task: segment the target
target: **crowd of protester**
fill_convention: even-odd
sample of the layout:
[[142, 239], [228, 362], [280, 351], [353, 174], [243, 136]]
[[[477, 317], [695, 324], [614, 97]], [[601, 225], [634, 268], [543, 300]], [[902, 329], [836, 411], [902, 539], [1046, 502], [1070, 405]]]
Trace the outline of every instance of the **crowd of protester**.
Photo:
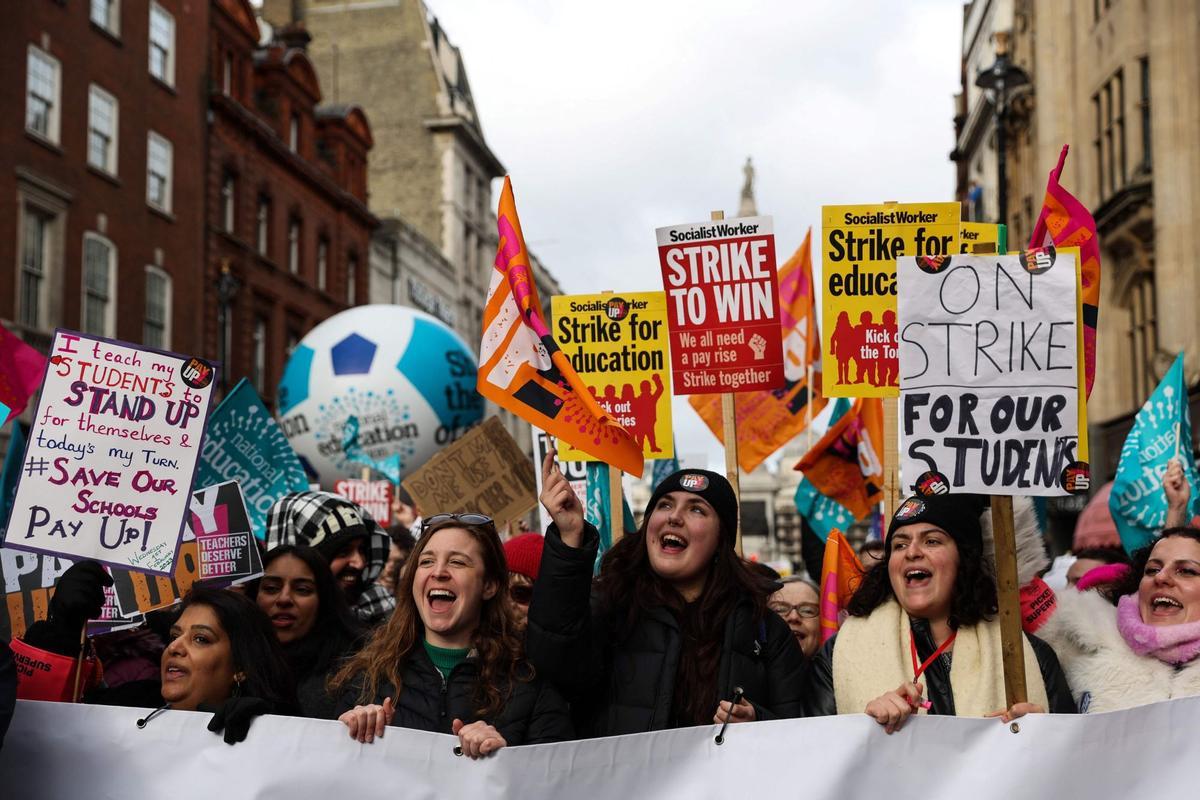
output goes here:
[[[11, 643], [0, 642], [0, 741], [14, 711], [14, 697], [144, 707], [139, 726], [169, 710], [207, 711], [210, 728], [231, 744], [244, 740], [256, 716], [274, 714], [342, 721], [347, 737], [368, 744], [394, 726], [457, 735], [462, 754], [478, 759], [504, 747], [692, 726], [835, 714], [867, 714], [892, 735], [916, 714], [994, 717], [1006, 721], [1031, 713], [1095, 713], [1200, 693], [1200, 530], [1182, 524], [1189, 493], [1176, 464], [1163, 479], [1172, 522], [1150, 546], [1136, 552], [1082, 550], [1057, 590], [1040, 578], [1049, 562], [1033, 514], [1017, 514], [1028, 701], [1007, 706], [986, 498], [965, 495], [911, 496], [897, 508], [882, 539], [860, 551], [865, 571], [837, 633], [823, 638], [820, 589], [808, 576], [779, 576], [741, 558], [735, 548], [739, 502], [725, 477], [702, 469], [677, 471], [655, 487], [638, 530], [626, 532], [597, 562], [600, 539], [569, 483], [547, 456], [540, 499], [553, 522], [544, 533], [523, 533], [503, 541], [492, 519], [479, 513], [421, 515], [402, 495], [394, 528], [385, 532], [362, 507], [335, 495], [312, 490], [283, 497], [269, 510], [261, 579], [227, 590], [195, 586], [176, 608], [148, 614], [144, 628], [96, 638], [81, 657], [84, 626], [99, 613], [110, 578], [97, 562], [76, 563], [57, 582], [46, 616]], [[35, 681], [13, 670], [13, 656], [44, 665]]]

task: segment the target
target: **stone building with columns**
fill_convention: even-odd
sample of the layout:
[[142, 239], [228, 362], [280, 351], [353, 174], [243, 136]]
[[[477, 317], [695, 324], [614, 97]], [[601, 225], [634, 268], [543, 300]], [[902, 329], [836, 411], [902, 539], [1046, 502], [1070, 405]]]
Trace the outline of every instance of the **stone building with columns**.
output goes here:
[[[974, 0], [964, 6], [963, 83], [956, 110], [958, 197], [968, 203], [973, 179], [995, 187], [995, 138], [989, 122], [992, 98], [974, 86], [979, 69], [993, 63], [998, 43], [1031, 78], [1027, 87], [1008, 96], [1006, 137], [1009, 243], [1014, 249], [1028, 242], [1042, 204], [1046, 179], [1064, 143], [1071, 147], [1061, 182], [1093, 212], [1099, 233], [1102, 267], [1096, 383], [1089, 404], [1093, 472], [1098, 485], [1112, 476], [1133, 415], [1180, 351], [1185, 353], [1190, 385], [1200, 380], [1200, 280], [1200, 239], [1193, 230], [1200, 211], [1200, 6], [1190, 0]], [[984, 193], [984, 220], [996, 219], [994, 189]], [[1193, 415], [1200, 404], [1193, 390]]]

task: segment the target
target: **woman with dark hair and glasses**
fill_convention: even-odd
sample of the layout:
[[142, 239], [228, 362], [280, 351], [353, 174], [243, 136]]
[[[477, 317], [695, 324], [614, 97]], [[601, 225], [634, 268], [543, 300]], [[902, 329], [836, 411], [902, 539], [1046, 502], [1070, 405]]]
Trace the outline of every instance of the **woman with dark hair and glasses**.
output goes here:
[[628, 533], [606, 553], [594, 582], [593, 568], [599, 545], [597, 530], [584, 522], [582, 505], [549, 454], [543, 464], [542, 502], [555, 521], [547, 531], [538, 580], [534, 585], [526, 642], [532, 663], [568, 695], [578, 726], [589, 736], [606, 736], [698, 725], [796, 717], [802, 714], [804, 660], [787, 625], [766, 606], [778, 583], [756, 571], [736, 553], [737, 499], [727, 479], [706, 470], [683, 470], [665, 478], [650, 497], [640, 529]]
[[457, 735], [463, 753], [475, 759], [507, 746], [569, 740], [573, 734], [566, 703], [549, 684], [542, 681], [524, 659], [519, 634], [507, 596], [508, 574], [503, 547], [491, 518], [478, 514], [438, 514], [424, 519], [422, 535], [402, 571], [396, 593], [398, 605], [386, 624], [377, 629], [368, 643], [332, 678], [331, 690], [341, 693], [340, 718], [352, 738], [369, 743], [389, 725]]
[[294, 545], [279, 545], [264, 556], [264, 576], [251, 588], [250, 593], [260, 609], [266, 613], [279, 640], [296, 681], [301, 715], [311, 718], [336, 719], [336, 701], [326, 690], [327, 676], [357, 649], [364, 637], [364, 629], [335, 583], [327, 561], [313, 548]]

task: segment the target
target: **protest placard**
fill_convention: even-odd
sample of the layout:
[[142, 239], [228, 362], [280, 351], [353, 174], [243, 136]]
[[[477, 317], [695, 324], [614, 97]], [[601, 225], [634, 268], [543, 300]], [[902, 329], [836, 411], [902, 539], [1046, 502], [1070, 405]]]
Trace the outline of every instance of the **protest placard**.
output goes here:
[[1076, 256], [1047, 249], [1005, 256], [906, 257], [898, 260], [902, 433], [901, 466], [906, 482], [919, 491], [1055, 496], [1088, 491], [1089, 469], [1079, 454]]
[[1007, 246], [1007, 226], [989, 223], [973, 222], [960, 222], [960, 241], [959, 252], [963, 254], [987, 254], [994, 253], [1005, 254]]
[[[58, 580], [75, 562], [65, 558], [0, 547], [0, 585], [4, 593], [4, 605], [0, 609], [0, 640], [22, 638], [27, 628], [35, 622], [47, 618], [50, 600]], [[107, 587], [100, 617], [88, 623], [88, 635], [96, 635], [130, 625], [131, 621], [122, 618], [117, 604], [113, 588]]]
[[186, 529], [183, 535], [174, 572], [169, 576], [149, 576], [127, 570], [111, 569], [117, 605], [122, 618], [133, 619], [154, 610], [175, 604], [197, 583], [219, 588], [240, 584], [261, 576], [263, 571], [261, 553], [251, 531], [247, 507], [238, 483], [231, 481], [194, 491], [190, 502]]
[[[587, 463], [579, 460], [566, 461], [561, 458], [560, 451], [556, 451], [554, 461], [585, 508], [587, 504]], [[536, 493], [540, 496], [542, 488], [541, 465], [552, 446], [550, 436], [543, 431], [531, 426], [534, 457], [534, 472], [536, 483]], [[540, 503], [538, 507], [540, 525], [543, 532], [548, 528], [552, 520]]]
[[3, 546], [78, 559], [92, 558], [112, 566], [168, 575], [173, 567], [210, 405], [215, 368], [203, 360], [59, 329], [55, 334]]
[[[551, 298], [553, 337], [598, 403], [613, 419], [630, 433], [648, 458], [673, 457], [671, 395], [663, 380], [667, 372], [668, 351], [665, 295], [661, 291], [620, 295], [608, 294], [558, 296]], [[560, 456], [565, 460], [601, 460], [559, 439]]]
[[906, 256], [945, 256], [959, 251], [960, 204], [956, 203], [929, 204], [889, 204], [823, 207], [822, 253], [823, 269], [823, 393], [828, 397], [894, 397], [898, 395], [896, 341], [897, 286], [896, 259]]
[[747, 217], [658, 228], [657, 241], [667, 305], [674, 393], [679, 395], [740, 392], [779, 388], [785, 385], [774, 235], [771, 217]]
[[532, 509], [536, 503], [536, 478], [529, 457], [522, 451], [497, 417], [489, 417], [486, 421], [443, 449], [423, 466], [404, 479], [402, 483], [426, 518], [439, 513], [477, 512], [491, 516], [500, 528]]
[[377, 523], [385, 527], [391, 524], [391, 510], [394, 487], [390, 480], [380, 480], [376, 481], [356, 479], [343, 479], [335, 482], [334, 493], [343, 496], [367, 510]]
[[248, 380], [243, 378], [212, 412], [202, 447], [195, 482], [195, 486], [211, 486], [227, 481], [237, 481], [244, 496], [252, 530], [259, 539], [264, 539], [267, 513], [274, 502], [289, 493], [307, 490], [309, 482], [304, 468], [275, 419], [271, 415]]

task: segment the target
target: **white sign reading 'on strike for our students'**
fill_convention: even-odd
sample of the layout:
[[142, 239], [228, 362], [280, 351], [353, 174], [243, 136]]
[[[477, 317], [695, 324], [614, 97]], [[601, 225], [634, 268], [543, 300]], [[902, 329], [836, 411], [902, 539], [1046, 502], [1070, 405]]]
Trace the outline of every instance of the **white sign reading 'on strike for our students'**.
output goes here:
[[905, 257], [898, 260], [898, 306], [902, 444], [901, 467], [905, 482], [924, 493], [958, 492], [1052, 496], [1088, 490], [1088, 465], [1079, 459], [1076, 256], [1047, 249], [1006, 256]]
[[60, 330], [55, 335], [3, 546], [82, 559], [89, 558], [117, 567], [162, 574], [171, 574], [187, 509], [211, 397], [215, 367], [199, 359]]

